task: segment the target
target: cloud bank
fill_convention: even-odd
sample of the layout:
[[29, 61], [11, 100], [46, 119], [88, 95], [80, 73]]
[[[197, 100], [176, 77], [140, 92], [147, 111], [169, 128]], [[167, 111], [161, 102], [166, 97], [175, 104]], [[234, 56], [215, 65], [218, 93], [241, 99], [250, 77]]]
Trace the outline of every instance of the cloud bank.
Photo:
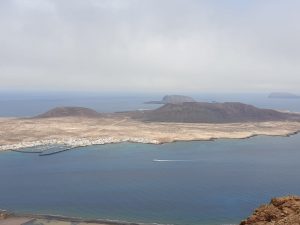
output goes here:
[[136, 91], [180, 91], [257, 92], [279, 90], [298, 91], [300, 82], [300, 15], [298, 11], [300, 4], [299, 0], [268, 0], [264, 1], [256, 0], [239, 1], [235, 0], [222, 1], [214, 0], [205, 1], [197, 0], [12, 0], [0, 2], [0, 89], [40, 90]]

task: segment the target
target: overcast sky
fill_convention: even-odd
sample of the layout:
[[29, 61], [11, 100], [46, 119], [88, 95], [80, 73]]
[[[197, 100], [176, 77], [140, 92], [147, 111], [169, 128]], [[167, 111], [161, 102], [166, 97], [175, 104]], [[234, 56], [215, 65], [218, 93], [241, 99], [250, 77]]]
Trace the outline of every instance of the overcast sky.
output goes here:
[[300, 80], [300, 0], [294, 0], [164, 0], [0, 0], [0, 90], [69, 90], [82, 91], [181, 92], [191, 91], [202, 92], [258, 92], [281, 91], [299, 92]]

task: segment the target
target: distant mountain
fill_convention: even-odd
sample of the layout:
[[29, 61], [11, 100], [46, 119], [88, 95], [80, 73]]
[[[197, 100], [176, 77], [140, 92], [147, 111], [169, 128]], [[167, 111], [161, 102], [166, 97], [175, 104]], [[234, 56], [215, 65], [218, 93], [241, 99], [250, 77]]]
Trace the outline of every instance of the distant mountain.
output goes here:
[[167, 103], [176, 104], [181, 104], [185, 102], [197, 102], [194, 99], [188, 96], [178, 95], [168, 95], [164, 96], [162, 100], [158, 101], [153, 101], [145, 102], [145, 104], [169, 104]]
[[78, 117], [95, 117], [99, 116], [99, 113], [96, 111], [92, 109], [81, 107], [57, 107], [55, 108], [50, 110], [44, 113], [37, 116], [35, 117], [38, 118], [43, 118], [62, 117], [73, 117], [71, 116]]
[[167, 122], [200, 123], [220, 123], [243, 122], [277, 121], [290, 120], [300, 120], [300, 115], [280, 112], [275, 110], [267, 109], [261, 109], [254, 106], [236, 102], [220, 103], [191, 102], [190, 102], [186, 102], [181, 104], [167, 104], [159, 108], [154, 110], [150, 110], [139, 113], [132, 114], [134, 119], [139, 119], [144, 121]]
[[37, 116], [36, 118], [74, 117], [83, 117], [88, 118], [101, 116], [121, 116], [130, 117], [130, 118], [147, 122], [170, 122], [193, 123], [224, 123], [247, 122], [278, 121], [290, 120], [291, 121], [300, 121], [300, 114], [281, 112], [275, 110], [258, 108], [251, 105], [236, 102], [218, 103], [194, 102], [184, 102], [180, 104], [174, 104], [168, 103], [157, 109], [151, 110], [141, 110], [124, 112], [105, 114], [101, 114], [92, 109], [80, 107], [57, 107]]
[[278, 92], [274, 92], [276, 93], [271, 93], [269, 96], [269, 98], [274, 98], [289, 99], [300, 99], [300, 95], [297, 95], [292, 93]]

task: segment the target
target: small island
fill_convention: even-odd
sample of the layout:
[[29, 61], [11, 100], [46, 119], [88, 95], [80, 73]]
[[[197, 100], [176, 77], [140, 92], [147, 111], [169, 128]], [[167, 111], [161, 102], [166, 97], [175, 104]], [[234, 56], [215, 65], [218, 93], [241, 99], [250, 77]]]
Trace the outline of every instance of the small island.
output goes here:
[[181, 95], [167, 95], [163, 97], [162, 100], [158, 100], [145, 102], [145, 104], [181, 104], [185, 102], [196, 102], [192, 97]]
[[282, 92], [273, 92], [275, 93], [271, 93], [269, 96], [269, 98], [280, 99], [300, 99], [300, 95], [292, 94], [294, 93]]

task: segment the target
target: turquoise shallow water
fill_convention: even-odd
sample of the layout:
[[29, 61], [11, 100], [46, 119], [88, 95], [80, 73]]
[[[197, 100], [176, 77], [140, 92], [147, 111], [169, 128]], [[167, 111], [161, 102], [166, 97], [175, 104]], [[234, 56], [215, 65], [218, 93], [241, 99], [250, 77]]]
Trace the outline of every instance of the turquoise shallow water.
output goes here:
[[300, 134], [290, 137], [259, 137], [243, 140], [224, 140], [201, 142], [179, 142], [170, 144], [154, 145], [126, 143], [84, 147], [54, 155], [41, 157], [36, 154], [29, 154], [13, 152], [4, 152], [0, 154], [0, 208], [21, 212], [56, 214], [89, 218], [116, 219], [137, 222], [150, 222], [180, 224], [206, 224], [211, 225], [236, 223], [250, 214], [254, 208], [263, 203], [269, 201], [271, 197], [292, 194], [300, 194]]

